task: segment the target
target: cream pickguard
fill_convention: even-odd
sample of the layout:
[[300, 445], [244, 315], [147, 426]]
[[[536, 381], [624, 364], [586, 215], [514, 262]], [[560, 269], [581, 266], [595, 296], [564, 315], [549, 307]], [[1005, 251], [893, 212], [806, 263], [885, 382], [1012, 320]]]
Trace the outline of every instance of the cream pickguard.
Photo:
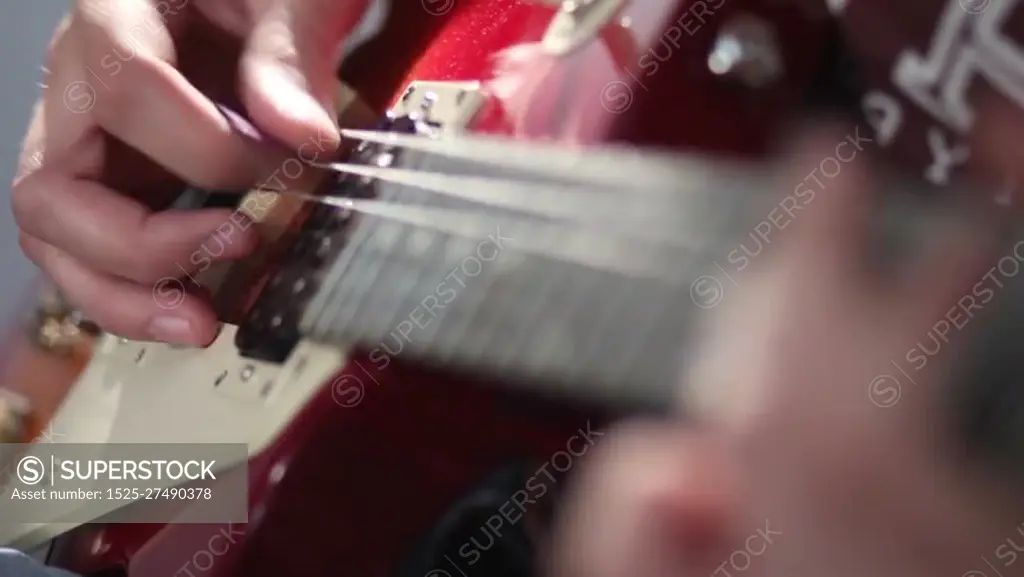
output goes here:
[[[345, 351], [308, 342], [301, 343], [283, 366], [240, 358], [233, 343], [236, 327], [227, 324], [214, 344], [205, 349], [177, 348], [164, 344], [130, 341], [107, 335], [101, 338], [93, 358], [60, 407], [43, 442], [68, 443], [247, 443], [250, 455], [259, 453], [273, 440], [321, 387], [344, 365]], [[50, 539], [79, 524], [23, 524], [0, 526], [0, 544], [26, 549]], [[117, 509], [131, 504], [130, 500], [117, 503]], [[225, 463], [225, 469], [243, 463]]]

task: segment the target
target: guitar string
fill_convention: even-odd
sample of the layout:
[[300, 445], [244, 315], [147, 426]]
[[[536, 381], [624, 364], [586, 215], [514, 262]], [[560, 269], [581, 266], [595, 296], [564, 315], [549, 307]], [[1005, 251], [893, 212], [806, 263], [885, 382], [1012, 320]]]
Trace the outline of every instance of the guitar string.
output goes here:
[[[314, 165], [328, 171], [418, 188], [431, 193], [462, 199], [478, 205], [510, 208], [530, 214], [536, 218], [488, 215], [470, 211], [375, 199], [358, 199], [337, 195], [320, 196], [300, 191], [265, 189], [269, 192], [296, 197], [302, 200], [468, 238], [481, 238], [502, 225], [529, 231], [518, 249], [524, 253], [545, 256], [632, 277], [638, 276], [670, 281], [689, 279], [688, 268], [681, 266], [696, 254], [709, 251], [708, 239], [721, 236], [721, 219], [707, 219], [714, 194], [721, 198], [708, 178], [701, 179], [700, 186], [685, 187], [665, 182], [638, 198], [636, 187], [625, 191], [602, 178], [598, 184], [519, 181], [503, 178], [443, 174], [406, 168], [394, 168], [344, 163]], [[523, 144], [491, 139], [487, 156], [493, 168], [501, 158], [518, 158], [499, 167], [523, 169]], [[549, 146], [545, 167], [578, 165], [582, 152], [575, 150], [557, 150]], [[461, 145], [431, 148], [432, 153], [444, 156], [452, 153], [462, 161], [476, 157]], [[626, 171], [608, 170], [619, 152], [602, 151], [603, 174], [616, 174], [616, 183]], [[410, 141], [415, 147], [430, 139], [413, 137], [390, 143], [403, 150]], [[696, 208], [699, 203], [704, 210], [686, 212], [683, 208]], [[505, 146], [510, 154], [494, 154]], [[373, 133], [375, 137], [385, 137], [394, 133]], [[470, 148], [477, 149], [479, 144], [474, 137]]]
[[701, 248], [695, 244], [688, 250], [681, 250], [667, 244], [658, 244], [610, 234], [598, 228], [587, 228], [564, 223], [533, 220], [495, 218], [483, 216], [466, 211], [428, 207], [415, 207], [383, 201], [360, 199], [341, 199], [331, 205], [418, 228], [479, 241], [502, 230], [513, 239], [513, 249], [526, 254], [544, 256], [626, 275], [669, 280], [676, 276], [675, 269]]
[[[769, 206], [769, 194], [754, 195], [750, 191], [768, 189], [771, 172], [756, 172], [754, 164], [720, 163], [710, 169], [686, 155], [653, 152], [654, 159], [641, 156], [633, 149], [607, 147], [569, 148], [539, 144], [543, 151], [534, 151], [529, 144], [478, 136], [451, 138], [444, 144], [433, 139], [386, 132], [344, 131], [348, 134], [369, 138], [361, 142], [386, 142], [401, 150], [423, 151], [442, 157], [470, 161], [468, 168], [499, 168], [527, 172], [541, 165], [554, 181], [542, 181], [462, 174], [447, 174], [424, 170], [343, 163], [312, 164], [317, 169], [414, 188], [478, 205], [508, 209], [541, 218], [597, 226], [607, 233], [687, 249], [693, 244], [681, 238], [681, 231], [700, 231], [710, 224], [697, 216], [733, 204]], [[289, 190], [265, 189], [273, 193], [300, 196], [306, 201], [361, 211], [342, 195], [321, 196]], [[360, 204], [367, 209], [385, 205], [385, 201]], [[566, 172], [568, 166], [585, 166], [589, 170]], [[635, 184], [642, 180], [640, 172], [645, 172], [647, 183], [639, 188]], [[620, 186], [621, 181], [631, 182], [631, 187]]]
[[[332, 168], [341, 173], [372, 178], [378, 181], [414, 188], [436, 195], [466, 201], [474, 205], [511, 210], [541, 219], [562, 222], [577, 228], [586, 225], [599, 228], [606, 233], [662, 247], [693, 248], [695, 239], [710, 223], [692, 216], [699, 202], [710, 207], [710, 194], [672, 194], [666, 189], [661, 199], [637, 198], [613, 189], [576, 185], [524, 183], [506, 179], [444, 174], [423, 171], [335, 164]], [[454, 210], [429, 207], [440, 217], [457, 215]], [[395, 204], [408, 208], [413, 204], [406, 202]], [[709, 213], [709, 209], [704, 207], [703, 214]]]
[[742, 169], [735, 163], [659, 149], [606, 144], [590, 145], [562, 144], [540, 141], [519, 141], [492, 136], [468, 134], [446, 134], [435, 138], [392, 132], [342, 129], [342, 135], [354, 141], [434, 155], [452, 160], [469, 162], [484, 167], [489, 166], [514, 170], [547, 177], [557, 181], [574, 181], [644, 191], [653, 187], [663, 187], [666, 183], [681, 184], [680, 177], [685, 176], [695, 181], [708, 176], [720, 181], [726, 174], [752, 172], [750, 164]]

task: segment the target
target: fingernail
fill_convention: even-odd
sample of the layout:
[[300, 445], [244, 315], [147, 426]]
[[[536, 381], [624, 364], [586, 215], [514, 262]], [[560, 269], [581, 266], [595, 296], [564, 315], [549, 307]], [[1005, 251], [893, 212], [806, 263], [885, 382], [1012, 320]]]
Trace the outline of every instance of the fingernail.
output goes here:
[[256, 69], [260, 82], [269, 98], [282, 114], [302, 123], [314, 125], [325, 130], [335, 131], [337, 123], [333, 114], [311, 95], [300, 75], [296, 72], [285, 68], [278, 63], [269, 63], [260, 65]]
[[169, 316], [161, 316], [153, 319], [149, 326], [149, 330], [150, 334], [155, 340], [163, 342], [185, 344], [191, 344], [195, 339], [191, 324], [188, 320], [177, 317]]
[[246, 118], [237, 112], [220, 103], [215, 103], [216, 107], [227, 120], [235, 131], [253, 140], [261, 142], [264, 140], [262, 133]]

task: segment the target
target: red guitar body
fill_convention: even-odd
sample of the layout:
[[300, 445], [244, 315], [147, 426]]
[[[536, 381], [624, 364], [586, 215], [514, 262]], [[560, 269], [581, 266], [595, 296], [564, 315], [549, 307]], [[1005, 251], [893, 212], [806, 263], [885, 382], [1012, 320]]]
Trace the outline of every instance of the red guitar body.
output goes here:
[[[339, 378], [362, 384], [362, 398], [339, 404], [336, 388], [329, 382], [267, 450], [251, 459], [249, 467], [250, 519], [247, 525], [88, 524], [57, 538], [49, 563], [87, 576], [184, 577], [391, 577], [420, 538], [462, 496], [492, 472], [511, 462], [528, 462], [527, 504], [500, 508], [476, 535], [473, 549], [486, 553], [490, 539], [520, 522], [521, 510], [556, 490], [558, 474], [575, 465], [604, 428], [610, 416], [518, 396], [453, 375], [395, 363], [371, 374], [351, 362]], [[469, 129], [504, 134], [520, 139], [552, 139], [569, 144], [616, 140], [727, 154], [757, 154], [764, 151], [789, 110], [796, 108], [817, 65], [824, 34], [819, 21], [782, 1], [709, 0], [680, 2], [655, 23], [640, 22], [645, 15], [666, 11], [657, 1], [635, 2], [622, 9], [635, 27], [651, 29], [637, 34], [615, 21], [576, 52], [558, 59], [499, 64], [510, 48], [540, 41], [555, 10], [517, 0], [450, 0], [449, 4], [426, 2], [394, 8], [384, 32], [346, 62], [342, 77], [377, 111], [386, 110], [410, 81], [475, 80], [488, 86], [500, 80], [519, 82], [511, 97], [493, 98]], [[773, 28], [780, 45], [785, 74], [779, 82], [756, 90], [713, 75], [707, 58], [720, 29], [742, 13], [758, 15]], [[473, 575], [469, 557], [456, 555], [437, 567], [433, 576]]]

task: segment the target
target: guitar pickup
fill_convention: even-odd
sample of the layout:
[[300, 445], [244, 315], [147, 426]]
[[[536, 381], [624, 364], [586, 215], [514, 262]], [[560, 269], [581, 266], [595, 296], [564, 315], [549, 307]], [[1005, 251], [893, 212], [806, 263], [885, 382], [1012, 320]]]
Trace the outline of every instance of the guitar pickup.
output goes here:
[[[316, 206], [303, 224], [290, 248], [271, 273], [269, 280], [240, 324], [235, 342], [241, 354], [249, 358], [276, 363], [283, 363], [301, 338], [300, 322], [311, 300], [326, 287], [335, 284], [328, 277], [345, 246], [351, 243], [362, 243], [364, 239], [351, 237], [358, 214], [333, 206], [324, 204]], [[486, 98], [478, 82], [413, 82], [377, 126], [379, 131], [415, 134], [428, 138], [438, 136], [444, 132], [464, 130], [482, 108]], [[339, 173], [322, 185], [321, 194], [351, 198], [377, 198], [380, 184], [375, 178]], [[362, 141], [350, 154], [347, 163], [387, 168], [397, 163], [398, 152], [389, 146]]]

